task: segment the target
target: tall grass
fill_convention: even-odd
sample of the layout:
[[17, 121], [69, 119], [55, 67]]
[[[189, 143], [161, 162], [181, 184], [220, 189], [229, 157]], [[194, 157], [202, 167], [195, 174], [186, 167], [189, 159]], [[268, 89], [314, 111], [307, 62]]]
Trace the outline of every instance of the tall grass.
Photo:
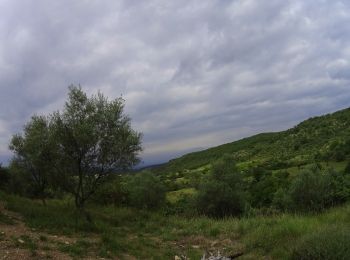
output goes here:
[[[129, 255], [143, 259], [169, 259], [182, 254], [189, 256], [193, 259], [199, 259], [206, 250], [212, 248], [211, 244], [215, 244], [218, 249], [226, 248], [224, 252], [228, 254], [235, 253], [239, 244], [239, 250], [244, 250], [245, 254], [242, 259], [257, 259], [267, 256], [273, 259], [298, 259], [299, 254], [309, 254], [306, 249], [319, 254], [319, 248], [326, 250], [329, 254], [336, 257], [331, 259], [347, 259], [337, 257], [333, 250], [341, 250], [347, 253], [349, 248], [348, 237], [342, 232], [332, 232], [328, 230], [345, 230], [350, 224], [350, 205], [343, 206], [318, 215], [297, 215], [283, 214], [271, 216], [260, 216], [239, 218], [228, 218], [218, 220], [199, 216], [190, 218], [177, 215], [166, 216], [160, 212], [152, 212], [127, 208], [105, 207], [93, 205], [89, 205], [88, 209], [93, 221], [89, 222], [77, 214], [70, 200], [50, 200], [45, 207], [39, 202], [15, 196], [0, 193], [0, 200], [5, 201], [8, 209], [20, 213], [30, 227], [58, 234], [73, 235], [79, 237], [92, 237], [97, 238], [94, 245], [83, 242], [78, 242], [71, 247], [62, 246], [62, 250], [76, 256], [83, 253], [87, 250], [96, 250], [95, 254], [105, 257], [118, 256], [122, 258]], [[319, 247], [319, 243], [329, 243], [326, 241], [339, 241], [332, 247]], [[317, 240], [321, 233], [325, 240]]]

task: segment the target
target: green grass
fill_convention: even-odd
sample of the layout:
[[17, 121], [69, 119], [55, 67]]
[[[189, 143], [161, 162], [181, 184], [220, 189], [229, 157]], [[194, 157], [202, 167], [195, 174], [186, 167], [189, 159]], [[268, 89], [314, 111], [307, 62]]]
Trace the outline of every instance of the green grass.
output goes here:
[[350, 232], [349, 227], [339, 226], [336, 225], [316, 231], [306, 236], [300, 241], [298, 241], [297, 245], [292, 249], [291, 259], [299, 260], [320, 259], [328, 260], [337, 259], [350, 259]]
[[[46, 208], [38, 202], [18, 197], [0, 194], [0, 199], [6, 202], [6, 207], [21, 214], [29, 226], [37, 229], [57, 234], [67, 234], [77, 237], [96, 237], [95, 241], [88, 241], [84, 239], [78, 239], [76, 243], [59, 245], [60, 249], [74, 257], [82, 257], [93, 253], [102, 257], [118, 257], [133, 256], [139, 259], [170, 259], [177, 255], [185, 254], [193, 259], [199, 259], [207, 249], [219, 249], [227, 254], [232, 254], [238, 251], [244, 251], [243, 259], [260, 259], [265, 256], [274, 259], [288, 259], [298, 252], [303, 252], [305, 242], [309, 245], [308, 249], [313, 250], [317, 253], [317, 241], [313, 242], [318, 233], [326, 232], [336, 226], [337, 230], [345, 229], [350, 226], [350, 205], [333, 209], [318, 215], [296, 215], [284, 214], [269, 216], [260, 216], [239, 218], [230, 218], [218, 220], [200, 216], [189, 218], [175, 215], [167, 216], [159, 212], [140, 211], [128, 208], [103, 207], [90, 205], [88, 209], [93, 219], [93, 224], [81, 219], [75, 223], [75, 211], [70, 201], [49, 200]], [[25, 246], [34, 251], [36, 250], [35, 241], [23, 237]], [[343, 233], [339, 233], [339, 241], [346, 239]], [[338, 239], [336, 234], [334, 238], [329, 239]]]
[[166, 195], [166, 199], [171, 203], [175, 203], [179, 201], [179, 200], [185, 196], [192, 196], [197, 193], [196, 189], [192, 188], [185, 188], [183, 189], [182, 189], [175, 191], [168, 192]]
[[179, 185], [187, 185], [189, 184], [189, 180], [188, 179], [184, 177], [179, 177], [181, 178], [176, 178], [174, 182], [175, 183]]

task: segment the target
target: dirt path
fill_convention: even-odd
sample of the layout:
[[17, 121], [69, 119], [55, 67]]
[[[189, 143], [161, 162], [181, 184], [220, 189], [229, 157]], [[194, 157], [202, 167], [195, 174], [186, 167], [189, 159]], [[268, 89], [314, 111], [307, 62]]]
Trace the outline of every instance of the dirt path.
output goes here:
[[[66, 246], [72, 245], [77, 242], [76, 238], [59, 235], [60, 236], [45, 233], [28, 227], [25, 224], [22, 217], [18, 214], [7, 210], [0, 203], [0, 214], [1, 218], [0, 225], [0, 260], [5, 259], [14, 260], [37, 259], [55, 259], [59, 260], [74, 259], [68, 254], [61, 251]], [[83, 259], [103, 259], [101, 258], [87, 256]]]

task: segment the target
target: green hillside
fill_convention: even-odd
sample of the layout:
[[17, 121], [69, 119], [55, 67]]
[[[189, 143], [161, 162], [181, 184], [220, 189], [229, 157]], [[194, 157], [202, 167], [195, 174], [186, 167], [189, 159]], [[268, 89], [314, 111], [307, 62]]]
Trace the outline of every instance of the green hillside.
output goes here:
[[161, 167], [154, 168], [152, 171], [160, 173], [167, 173], [180, 171], [197, 169], [206, 165], [209, 165], [226, 154], [233, 155], [236, 160], [242, 167], [256, 165], [263, 166], [269, 169], [280, 169], [304, 165], [316, 161], [320, 162], [325, 161], [345, 161], [350, 155], [350, 107], [331, 114], [311, 118], [286, 131], [271, 133], [264, 133], [256, 135], [233, 142], [225, 144], [202, 151], [187, 154], [179, 158], [170, 161]]

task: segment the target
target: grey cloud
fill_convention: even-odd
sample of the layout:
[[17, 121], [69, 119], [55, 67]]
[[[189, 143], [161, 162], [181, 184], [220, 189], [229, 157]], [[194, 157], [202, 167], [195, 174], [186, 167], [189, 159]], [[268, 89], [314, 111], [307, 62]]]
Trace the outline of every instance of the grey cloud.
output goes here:
[[261, 1], [255, 0], [215, 1], [211, 0], [175, 1], [100, 1], [94, 0], [49, 2], [42, 0], [0, 1], [0, 157], [9, 156], [7, 145], [10, 135], [18, 131], [33, 113], [49, 113], [63, 106], [68, 84], [80, 84], [90, 94], [100, 90], [112, 99], [121, 95], [126, 98], [126, 112], [130, 114], [135, 128], [144, 133], [144, 157], [147, 162], [159, 162], [175, 155], [228, 141], [259, 132], [285, 129], [306, 118], [349, 106], [350, 31], [350, 6], [348, 1]]

